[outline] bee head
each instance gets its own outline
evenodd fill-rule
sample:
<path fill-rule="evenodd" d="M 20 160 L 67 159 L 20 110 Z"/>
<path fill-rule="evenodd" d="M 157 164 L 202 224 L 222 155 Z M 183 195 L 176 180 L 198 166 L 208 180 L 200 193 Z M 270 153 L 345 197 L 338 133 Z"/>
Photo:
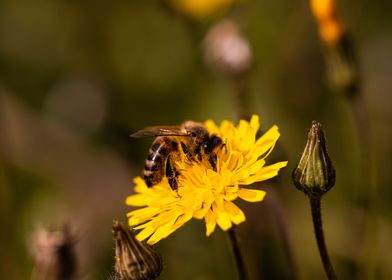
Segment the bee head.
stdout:
<path fill-rule="evenodd" d="M 198 139 L 200 141 L 206 137 L 207 135 L 208 137 L 208 131 L 205 126 L 204 126 L 200 123 L 195 122 L 191 121 L 188 121 L 184 123 L 184 128 L 188 133 L 191 138 Z"/>

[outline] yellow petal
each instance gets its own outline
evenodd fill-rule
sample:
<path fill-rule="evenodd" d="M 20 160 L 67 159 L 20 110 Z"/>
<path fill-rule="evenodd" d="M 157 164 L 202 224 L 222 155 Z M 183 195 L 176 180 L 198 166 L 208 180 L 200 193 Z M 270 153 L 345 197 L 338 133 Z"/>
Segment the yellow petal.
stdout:
<path fill-rule="evenodd" d="M 140 193 L 145 191 L 149 189 L 148 188 L 144 180 L 139 176 L 133 179 L 133 181 L 135 185 L 136 186 L 134 188 L 135 192 Z"/>
<path fill-rule="evenodd" d="M 233 180 L 238 181 L 236 182 L 241 182 L 242 185 L 244 181 L 245 181 L 252 175 L 259 172 L 263 167 L 265 163 L 265 161 L 263 160 L 259 160 L 248 166 L 246 166 L 242 168 L 233 176 Z"/>
<path fill-rule="evenodd" d="M 211 233 L 215 230 L 216 224 L 216 213 L 214 212 L 210 209 L 209 208 L 205 216 L 206 230 L 206 236 L 210 236 Z"/>
<path fill-rule="evenodd" d="M 132 225 L 137 225 L 146 221 L 150 219 L 161 212 L 159 208 L 146 207 L 144 208 L 138 209 L 131 212 L 127 213 L 127 217 L 129 218 L 129 223 Z"/>
<path fill-rule="evenodd" d="M 220 134 L 224 136 L 224 138 L 229 139 L 227 140 L 232 140 L 235 130 L 233 123 L 226 120 L 225 120 L 221 122 L 220 127 Z"/>
<path fill-rule="evenodd" d="M 139 207 L 147 205 L 146 204 L 146 199 L 145 195 L 141 194 L 137 194 L 135 195 L 131 195 L 127 197 L 125 203 L 130 206 L 135 206 Z"/>
<path fill-rule="evenodd" d="M 156 230 L 148 240 L 147 243 L 151 245 L 152 245 L 165 238 L 175 231 L 176 230 L 172 227 L 175 222 L 177 218 L 173 218 L 168 222 L 166 224 L 162 225 L 156 229 Z"/>
<path fill-rule="evenodd" d="M 208 204 L 204 206 L 198 210 L 193 213 L 193 217 L 197 219 L 201 219 L 204 218 L 204 217 L 207 213 L 210 207 L 210 204 Z"/>
<path fill-rule="evenodd" d="M 218 194 L 215 194 L 215 200 L 212 206 L 213 206 L 213 210 L 218 212 L 223 208 L 223 204 L 224 200 L 223 199 L 223 195 L 220 194 L 220 193 L 216 193 Z"/>
<path fill-rule="evenodd" d="M 260 158 L 258 157 L 263 156 L 263 158 L 266 158 L 272 150 L 276 142 L 280 136 L 280 134 L 278 130 L 278 127 L 274 125 L 257 140 L 253 147 L 247 155 L 246 158 L 253 157 Z"/>
<path fill-rule="evenodd" d="M 144 240 L 150 236 L 155 230 L 156 229 L 152 226 L 149 226 L 145 228 L 136 235 L 136 238 L 140 241 Z"/>
<path fill-rule="evenodd" d="M 244 120 L 240 120 L 239 124 L 237 126 L 237 132 L 236 137 L 239 138 L 245 138 L 247 135 L 248 130 L 249 126 L 248 127 L 248 122 Z"/>
<path fill-rule="evenodd" d="M 211 120 L 207 120 L 205 123 L 205 125 L 210 134 L 219 134 L 219 129 L 215 123 Z"/>
<path fill-rule="evenodd" d="M 217 223 L 220 228 L 225 231 L 232 227 L 232 223 L 230 217 L 230 216 L 227 212 L 220 210 L 217 214 Z"/>
<path fill-rule="evenodd" d="M 173 230 L 174 231 L 181 227 L 182 226 L 191 219 L 193 215 L 192 216 L 192 212 L 188 212 L 190 213 L 186 213 L 178 218 L 175 222 L 175 223 L 172 228 Z"/>
<path fill-rule="evenodd" d="M 229 170 L 231 171 L 236 169 L 240 166 L 242 166 L 244 160 L 243 159 L 243 154 L 238 152 L 231 152 L 229 156 L 225 162 L 225 167 Z"/>
<path fill-rule="evenodd" d="M 158 228 L 164 226 L 168 223 L 170 223 L 173 219 L 175 220 L 180 216 L 184 213 L 183 212 L 182 209 L 178 208 L 177 209 L 173 209 L 169 211 L 161 213 L 161 214 L 155 217 L 154 218 L 152 222 L 153 222 L 154 226 Z"/>
<path fill-rule="evenodd" d="M 263 167 L 260 171 L 252 176 L 251 176 L 245 180 L 241 181 L 240 184 L 245 185 L 253 184 L 254 182 L 263 181 L 271 178 L 276 176 L 281 168 L 285 167 L 287 165 L 287 161 L 283 162 L 279 162 L 268 166 Z"/>
<path fill-rule="evenodd" d="M 147 222 L 143 224 L 141 224 L 135 227 L 133 227 L 134 230 L 138 230 L 143 229 L 147 227 L 153 227 L 153 225 L 152 221 L 148 221 L 150 222 Z"/>
<path fill-rule="evenodd" d="M 225 210 L 229 213 L 231 221 L 235 224 L 237 224 L 237 225 L 245 221 L 246 219 L 244 214 L 242 210 L 232 202 L 226 201 L 224 204 L 224 206 Z"/>
<path fill-rule="evenodd" d="M 240 188 L 238 192 L 238 196 L 242 199 L 249 202 L 258 202 L 263 200 L 267 192 L 259 190 L 248 189 Z"/>
<path fill-rule="evenodd" d="M 257 115 L 252 115 L 250 122 L 250 126 L 251 126 L 253 130 L 257 132 L 258 131 L 260 127 L 259 116 Z"/>
<path fill-rule="evenodd" d="M 237 144 L 237 148 L 242 152 L 246 152 L 251 149 L 251 148 L 255 141 L 256 131 L 251 127 L 247 121 L 241 120 L 238 126 L 237 127 L 237 132 L 235 136 Z"/>

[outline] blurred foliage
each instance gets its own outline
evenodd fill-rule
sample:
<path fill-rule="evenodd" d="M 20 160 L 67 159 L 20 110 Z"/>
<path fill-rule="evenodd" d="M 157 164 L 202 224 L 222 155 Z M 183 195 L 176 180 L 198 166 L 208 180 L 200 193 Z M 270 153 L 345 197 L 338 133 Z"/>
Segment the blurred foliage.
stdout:
<path fill-rule="evenodd" d="M 132 192 L 132 176 L 140 174 L 151 139 L 130 140 L 128 134 L 149 125 L 178 124 L 187 119 L 203 121 L 210 118 L 216 121 L 235 118 L 235 108 L 230 95 L 231 88 L 224 77 L 206 67 L 203 60 L 202 41 L 208 29 L 218 18 L 197 22 L 171 10 L 167 4 L 158 0 L 73 1 L 57 0 L 1 0 L 0 5 L 0 202 L 2 230 L 0 234 L 0 277 L 6 279 L 29 279 L 32 267 L 28 249 L 29 235 L 37 225 L 58 226 L 67 223 L 76 237 L 79 269 L 78 279 L 105 279 L 113 269 L 112 219 L 125 219 L 125 197 Z M 291 243 L 301 279 L 320 279 L 324 276 L 312 230 L 307 201 L 291 184 L 290 174 L 305 144 L 307 130 L 312 120 L 317 119 L 324 125 L 330 155 L 335 165 L 337 176 L 336 187 L 323 200 L 326 237 L 332 260 L 341 279 L 392 279 L 392 246 L 391 185 L 392 147 L 390 78 L 392 74 L 391 53 L 392 1 L 338 1 L 342 16 L 354 40 L 361 66 L 364 98 L 369 111 L 376 171 L 375 182 L 377 194 L 371 209 L 363 208 L 357 196 L 366 187 L 361 185 L 359 170 L 359 146 L 349 104 L 343 97 L 333 93 L 326 83 L 325 66 L 316 27 L 306 1 L 243 0 L 233 6 L 227 16 L 237 21 L 252 47 L 254 60 L 249 79 L 250 111 L 260 115 L 264 130 L 277 123 L 282 135 L 276 157 L 289 160 L 289 165 L 278 179 L 268 183 L 264 190 L 274 189 L 282 204 Z M 191 222 L 157 246 L 164 259 L 164 271 L 160 279 L 235 279 L 235 271 L 225 235 L 218 231 L 209 238 L 205 237 L 202 222 Z M 278 227 L 268 207 L 262 203 L 255 206 L 244 204 L 249 221 L 238 228 L 251 279 L 290 279 L 290 272 Z M 378 225 L 369 254 L 372 263 L 363 262 L 374 272 L 372 277 L 355 274 L 355 264 L 360 256 L 359 243 L 363 234 L 362 219 L 368 213 Z"/>

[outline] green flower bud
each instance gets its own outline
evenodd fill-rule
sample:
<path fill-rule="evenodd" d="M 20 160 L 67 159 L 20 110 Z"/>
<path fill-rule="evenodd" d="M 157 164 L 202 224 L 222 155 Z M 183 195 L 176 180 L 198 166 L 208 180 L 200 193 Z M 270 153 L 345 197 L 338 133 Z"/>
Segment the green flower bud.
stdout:
<path fill-rule="evenodd" d="M 308 139 L 303 153 L 297 167 L 293 170 L 292 177 L 295 187 L 310 196 L 320 196 L 327 192 L 331 188 L 332 188 L 335 182 L 335 171 L 327 152 L 325 137 L 320 123 L 313 121 L 311 128 L 308 134 Z"/>
<path fill-rule="evenodd" d="M 118 221 L 113 221 L 113 231 L 115 242 L 115 270 L 121 280 L 152 280 L 158 277 L 162 270 L 162 259 L 158 252 L 154 250 L 151 246 L 143 243 L 137 240 L 129 227 L 124 225 Z"/>

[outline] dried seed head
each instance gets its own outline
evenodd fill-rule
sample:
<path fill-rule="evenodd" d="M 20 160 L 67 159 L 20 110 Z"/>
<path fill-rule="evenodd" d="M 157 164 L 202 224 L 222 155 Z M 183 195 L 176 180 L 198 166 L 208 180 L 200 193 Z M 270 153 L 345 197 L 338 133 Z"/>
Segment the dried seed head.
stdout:
<path fill-rule="evenodd" d="M 227 75 L 234 76 L 238 76 L 245 72 L 250 68 L 252 59 L 252 54 L 249 42 L 241 33 L 238 26 L 234 21 L 228 19 L 219 22 L 210 29 L 205 39 L 205 55 L 207 63 L 218 69 L 220 71 Z"/>
<path fill-rule="evenodd" d="M 124 226 L 120 221 L 113 221 L 113 233 L 115 241 L 115 269 L 121 280 L 152 280 L 158 277 L 162 270 L 162 259 L 158 252 L 156 251 L 149 245 L 139 242 L 135 237 L 128 226 Z"/>
<path fill-rule="evenodd" d="M 308 134 L 308 139 L 303 153 L 297 167 L 293 170 L 292 177 L 295 186 L 309 196 L 320 196 L 327 192 L 331 188 L 332 188 L 335 182 L 335 171 L 332 165 L 332 163 L 327 152 L 325 137 L 320 123 L 313 121 L 311 128 Z"/>
<path fill-rule="evenodd" d="M 64 225 L 64 228 L 60 230 L 49 230 L 42 228 L 35 230 L 30 241 L 30 248 L 34 263 L 34 269 L 32 279 L 38 280 L 42 279 L 51 280 L 63 280 L 70 279 L 74 276 L 76 269 L 76 259 L 74 249 L 74 238 L 72 237 L 68 227 Z"/>

